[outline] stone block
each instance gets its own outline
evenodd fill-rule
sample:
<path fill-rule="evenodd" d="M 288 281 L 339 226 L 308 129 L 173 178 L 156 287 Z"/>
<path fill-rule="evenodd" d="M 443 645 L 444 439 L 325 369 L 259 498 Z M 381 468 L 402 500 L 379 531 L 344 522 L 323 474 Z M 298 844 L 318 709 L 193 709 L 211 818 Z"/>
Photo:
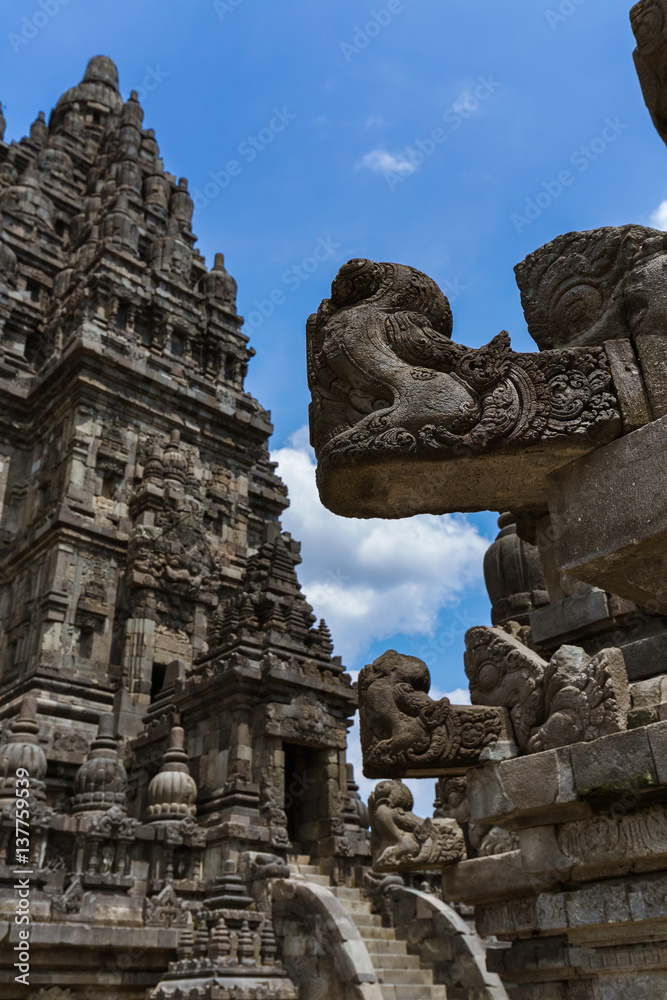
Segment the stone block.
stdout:
<path fill-rule="evenodd" d="M 623 653 L 629 680 L 631 681 L 653 676 L 661 673 L 667 668 L 667 629 L 656 634 L 639 639 L 634 642 L 625 643 L 620 647 Z"/>
<path fill-rule="evenodd" d="M 554 804 L 574 801 L 577 797 L 574 786 L 570 750 L 569 746 L 522 757 L 505 763 L 500 766 L 503 786 L 516 809 L 521 811 L 540 809 Z"/>
<path fill-rule="evenodd" d="M 549 875 L 556 880 L 566 878 L 572 866 L 572 861 L 562 851 L 557 839 L 555 826 L 540 826 L 526 829 L 519 832 L 519 837 L 522 865 L 527 871 Z"/>
<path fill-rule="evenodd" d="M 536 644 L 544 646 L 548 649 L 554 649 L 565 642 L 573 642 L 613 622 L 606 593 L 596 588 L 580 594 L 575 594 L 532 611 L 529 616 L 532 638 Z"/>
<path fill-rule="evenodd" d="M 651 751 L 658 782 L 661 784 L 667 784 L 667 721 L 646 727 L 646 731 Z"/>
<path fill-rule="evenodd" d="M 470 859 L 444 869 L 442 877 L 443 898 L 448 902 L 463 902 L 471 906 L 524 892 L 528 893 L 539 892 L 550 886 L 551 879 L 540 874 L 528 871 L 524 868 L 520 849 L 499 855 Z"/>
<path fill-rule="evenodd" d="M 662 417 L 552 473 L 548 478 L 547 495 L 554 537 L 557 564 L 568 575 L 645 606 L 667 613 L 667 593 L 664 588 L 664 568 L 667 563 L 667 509 L 663 501 L 667 486 L 667 471 L 661 459 L 667 449 L 667 417 Z"/>
<path fill-rule="evenodd" d="M 468 795 L 472 821 L 515 828 L 527 825 L 546 825 L 587 816 L 590 812 L 590 806 L 580 800 L 575 788 L 569 746 L 491 764 L 470 770 L 467 777 Z"/>
<path fill-rule="evenodd" d="M 583 795 L 596 792 L 601 794 L 629 789 L 641 789 L 657 783 L 658 778 L 647 730 L 645 727 L 610 735 L 588 743 L 575 744 L 571 749 L 575 788 L 578 793 Z"/>
<path fill-rule="evenodd" d="M 500 774 L 499 765 L 495 763 L 490 763 L 470 770 L 467 776 L 467 788 L 470 807 L 471 820 L 475 822 L 497 822 L 514 812 L 514 804 L 505 792 Z"/>

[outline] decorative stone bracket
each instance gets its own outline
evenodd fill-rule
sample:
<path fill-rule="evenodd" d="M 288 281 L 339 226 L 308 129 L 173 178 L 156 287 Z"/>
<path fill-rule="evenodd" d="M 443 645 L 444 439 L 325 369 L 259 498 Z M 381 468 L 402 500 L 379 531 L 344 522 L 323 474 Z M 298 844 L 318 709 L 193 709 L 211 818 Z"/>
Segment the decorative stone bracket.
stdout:
<path fill-rule="evenodd" d="M 516 755 L 509 715 L 503 707 L 452 706 L 446 697 L 434 702 L 428 695 L 431 677 L 423 660 L 389 650 L 361 671 L 359 679 L 360 731 L 365 776 L 372 778 L 393 778 L 464 773 L 470 766 L 486 759 L 499 759 Z"/>

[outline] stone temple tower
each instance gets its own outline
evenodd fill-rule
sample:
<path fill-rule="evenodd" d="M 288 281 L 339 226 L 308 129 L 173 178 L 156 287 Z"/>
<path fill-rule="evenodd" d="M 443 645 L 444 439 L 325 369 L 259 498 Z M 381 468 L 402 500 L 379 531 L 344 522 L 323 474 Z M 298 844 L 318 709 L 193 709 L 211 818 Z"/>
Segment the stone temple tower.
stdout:
<path fill-rule="evenodd" d="M 237 869 L 255 853 L 323 858 L 338 881 L 368 857 L 365 817 L 345 762 L 346 733 L 357 699 L 323 622 L 317 624 L 294 575 L 300 546 L 282 531 L 278 518 L 289 502 L 268 455 L 269 415 L 242 387 L 251 354 L 235 304 L 236 286 L 219 253 L 210 271 L 195 247 L 187 182 L 165 172 L 153 131 L 145 128 L 135 93 L 124 103 L 111 59 L 95 57 L 80 83 L 62 95 L 47 122 L 41 113 L 21 142 L 0 143 L 0 549 L 0 695 L 4 738 L 0 751 L 3 815 L 1 888 L 8 920 L 13 912 L 15 767 L 28 760 L 32 777 L 31 862 L 38 875 L 32 885 L 32 982 L 51 983 L 58 964 L 70 970 L 62 983 L 91 985 L 104 962 L 76 973 L 75 944 L 127 952 L 128 928 L 152 927 L 153 944 L 126 967 L 112 959 L 109 997 L 123 995 L 119 982 L 137 980 L 127 996 L 142 996 L 166 969 L 178 925 L 189 926 L 217 878 L 220 909 L 233 935 L 242 933 L 233 892 Z M 263 916 L 251 909 L 246 921 L 251 955 Z M 116 931 L 78 939 L 73 932 L 84 924 Z M 261 946 L 271 955 L 269 922 Z"/>
<path fill-rule="evenodd" d="M 112 60 L 96 56 L 79 84 L 63 94 L 47 120 L 41 112 L 26 138 L 6 144 L 0 115 L 0 922 L 0 1000 L 165 1000 L 172 997 L 218 1000 L 359 1000 L 444 1000 L 450 964 L 474 1000 L 498 998 L 498 983 L 484 971 L 483 950 L 459 915 L 437 898 L 390 879 L 389 888 L 423 916 L 414 942 L 400 940 L 371 881 L 368 814 L 346 760 L 346 735 L 356 707 L 357 692 L 336 656 L 326 624 L 316 621 L 296 579 L 299 547 L 278 521 L 289 500 L 269 458 L 270 415 L 242 388 L 251 355 L 236 307 L 236 285 L 219 253 L 210 271 L 195 246 L 187 182 L 165 172 L 153 131 L 144 127 L 136 93 L 123 102 Z M 29 836 L 23 830 L 25 773 L 29 776 Z M 434 937 L 453 961 L 434 967 Z M 16 895 L 22 875 L 30 882 L 29 904 Z M 28 912 L 28 940 L 15 917 Z"/>

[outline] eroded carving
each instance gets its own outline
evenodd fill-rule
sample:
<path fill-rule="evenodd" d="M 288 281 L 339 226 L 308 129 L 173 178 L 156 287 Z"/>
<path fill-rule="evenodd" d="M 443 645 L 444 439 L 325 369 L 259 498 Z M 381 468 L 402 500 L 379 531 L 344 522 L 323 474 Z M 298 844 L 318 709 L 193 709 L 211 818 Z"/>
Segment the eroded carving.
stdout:
<path fill-rule="evenodd" d="M 502 629 L 479 626 L 469 630 L 466 636 L 465 670 L 470 682 L 471 699 L 474 704 L 502 705 L 508 709 L 518 744 L 524 750 L 531 753 L 593 739 L 626 729 L 629 704 L 629 688 L 622 652 L 616 648 L 603 649 L 592 658 L 579 647 L 563 646 L 547 661 L 531 650 L 513 634 Z"/>
<path fill-rule="evenodd" d="M 414 803 L 410 790 L 401 782 L 393 780 L 380 782 L 369 797 L 373 866 L 376 871 L 404 871 L 442 867 L 464 859 L 466 855 L 463 833 L 456 820 L 439 818 L 418 818 L 412 811 Z"/>
<path fill-rule="evenodd" d="M 450 340 L 452 324 L 448 301 L 432 280 L 412 267 L 359 259 L 344 264 L 332 284 L 332 294 L 307 323 L 309 385 L 312 393 L 311 435 L 318 459 L 318 484 L 323 502 L 336 512 L 353 516 L 387 515 L 389 491 L 381 473 L 396 474 L 397 458 L 451 461 L 508 450 L 515 456 L 528 446 L 542 445 L 534 467 L 563 465 L 561 444 L 545 447 L 551 439 L 569 439 L 574 453 L 580 454 L 621 434 L 621 422 L 606 356 L 601 347 L 566 350 L 541 354 L 517 354 L 511 350 L 508 333 L 502 332 L 481 349 L 469 349 Z M 401 493 L 392 516 L 434 509 L 422 500 L 421 508 Z M 439 510 L 481 509 L 485 503 L 465 507 L 442 498 Z M 360 466 L 366 470 L 364 481 L 378 498 L 359 496 Z M 454 498 L 461 486 L 448 480 L 448 493 Z M 489 463 L 486 477 L 494 478 L 495 466 Z M 499 501 L 503 487 L 499 477 L 496 496 Z M 348 483 L 335 471 L 344 468 Z"/>
<path fill-rule="evenodd" d="M 185 903 L 177 895 L 171 883 L 167 883 L 157 896 L 147 897 L 144 903 L 144 922 L 146 926 L 171 927 L 187 927 L 191 921 L 190 913 Z"/>
<path fill-rule="evenodd" d="M 452 706 L 446 697 L 434 702 L 428 695 L 431 677 L 423 660 L 389 650 L 360 672 L 359 681 L 361 743 L 364 763 L 364 774 L 368 777 L 401 777 L 413 771 L 454 772 L 479 760 L 481 753 L 491 744 L 508 739 L 507 719 L 501 708 L 480 709 L 474 706 Z"/>

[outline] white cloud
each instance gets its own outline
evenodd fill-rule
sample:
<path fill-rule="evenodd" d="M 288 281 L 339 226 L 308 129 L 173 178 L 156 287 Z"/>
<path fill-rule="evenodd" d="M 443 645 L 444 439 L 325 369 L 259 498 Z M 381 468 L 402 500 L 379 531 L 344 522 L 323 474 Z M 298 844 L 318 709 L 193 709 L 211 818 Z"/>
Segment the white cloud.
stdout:
<path fill-rule="evenodd" d="M 653 227 L 660 230 L 667 231 L 667 200 L 664 200 L 650 216 L 650 222 Z"/>
<path fill-rule="evenodd" d="M 366 119 L 365 124 L 366 129 L 381 129 L 386 125 L 385 120 L 381 116 L 377 115 L 371 115 Z"/>
<path fill-rule="evenodd" d="M 397 173 L 407 175 L 412 174 L 416 169 L 414 165 L 408 161 L 402 153 L 393 154 L 381 149 L 374 149 L 364 155 L 359 163 L 357 164 L 356 169 L 366 168 L 376 172 L 391 173 Z"/>
<path fill-rule="evenodd" d="M 272 459 L 278 462 L 278 472 L 289 488 L 291 505 L 282 517 L 283 526 L 301 542 L 303 562 L 298 571 L 303 590 L 319 618 L 324 617 L 332 632 L 335 649 L 349 668 L 357 668 L 356 660 L 372 642 L 400 634 L 434 636 L 442 607 L 456 604 L 465 587 L 481 583 L 483 555 L 489 543 L 464 517 L 422 515 L 401 520 L 351 519 L 336 516 L 322 506 L 315 485 L 315 458 L 307 443 L 307 431 L 304 427 L 290 438 L 289 445 L 272 453 Z"/>

